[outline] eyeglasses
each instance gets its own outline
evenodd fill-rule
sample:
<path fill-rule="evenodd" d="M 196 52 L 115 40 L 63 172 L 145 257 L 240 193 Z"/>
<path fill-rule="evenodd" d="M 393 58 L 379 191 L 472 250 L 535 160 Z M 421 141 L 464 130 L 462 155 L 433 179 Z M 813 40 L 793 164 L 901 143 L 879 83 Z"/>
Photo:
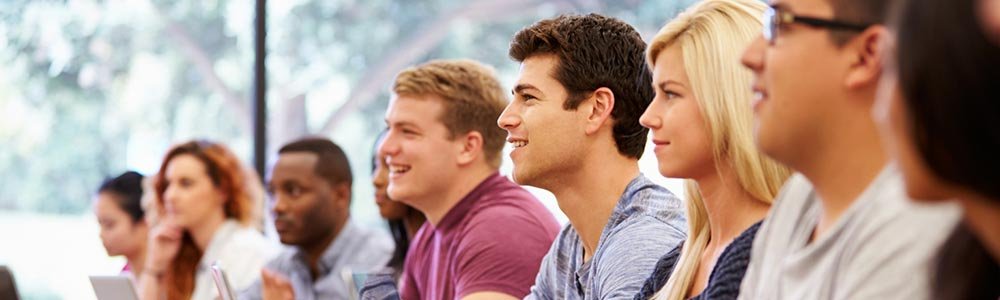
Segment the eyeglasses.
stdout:
<path fill-rule="evenodd" d="M 773 45 L 779 33 L 781 27 L 788 24 L 797 23 L 833 30 L 862 31 L 874 24 L 859 24 L 849 23 L 833 20 L 801 16 L 788 11 L 780 6 L 771 5 L 767 10 L 765 14 L 763 35 L 768 42 Z"/>

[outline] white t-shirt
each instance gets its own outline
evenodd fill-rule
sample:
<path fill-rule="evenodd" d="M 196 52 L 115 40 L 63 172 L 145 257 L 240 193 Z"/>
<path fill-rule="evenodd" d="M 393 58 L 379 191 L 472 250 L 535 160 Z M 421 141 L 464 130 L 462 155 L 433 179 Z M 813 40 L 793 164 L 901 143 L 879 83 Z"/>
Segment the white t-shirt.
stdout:
<path fill-rule="evenodd" d="M 845 212 L 825 235 L 810 243 L 810 238 L 822 212 L 822 205 L 810 182 L 799 173 L 788 180 L 757 235 L 752 250 L 751 260 L 741 287 L 739 299 L 929 299 L 930 275 L 938 250 L 959 221 L 960 208 L 952 203 L 930 205 L 911 202 L 906 195 L 900 175 L 894 167 L 886 167 Z"/>
<path fill-rule="evenodd" d="M 236 292 L 250 285 L 257 279 L 263 266 L 278 253 L 280 249 L 276 243 L 268 240 L 258 231 L 252 228 L 242 226 L 236 220 L 226 220 L 214 234 L 199 263 L 198 269 L 196 273 L 194 290 L 191 299 L 196 300 L 211 300 L 217 298 L 218 293 L 211 274 L 211 265 L 217 261 L 226 273 L 232 287 Z"/>

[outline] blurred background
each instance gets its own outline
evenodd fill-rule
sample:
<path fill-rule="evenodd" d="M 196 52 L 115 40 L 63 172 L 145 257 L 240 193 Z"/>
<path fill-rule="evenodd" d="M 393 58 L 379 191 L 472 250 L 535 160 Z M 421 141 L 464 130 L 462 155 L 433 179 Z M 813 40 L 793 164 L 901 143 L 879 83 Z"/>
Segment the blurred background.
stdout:
<path fill-rule="evenodd" d="M 157 171 L 162 156 L 172 144 L 194 138 L 206 138 L 227 144 L 250 167 L 253 157 L 254 2 L 247 0 L 77 0 L 55 1 L 3 0 L 0 4 L 0 265 L 8 265 L 14 272 L 21 294 L 27 299 L 95 299 L 86 275 L 113 275 L 120 271 L 125 259 L 107 256 L 100 242 L 98 225 L 91 208 L 95 190 L 103 179 L 130 169 L 151 176 Z M 519 66 L 507 57 L 508 42 L 516 31 L 538 20 L 562 14 L 595 12 L 620 18 L 636 27 L 647 40 L 667 21 L 694 0 L 431 0 L 409 1 L 373 0 L 270 0 L 266 5 L 267 85 L 267 165 L 273 162 L 276 147 L 306 134 L 327 136 L 346 149 L 355 174 L 353 218 L 366 226 L 384 227 L 372 199 L 370 179 L 372 147 L 376 134 L 384 128 L 383 115 L 389 98 L 388 89 L 396 71 L 433 58 L 472 58 L 494 66 L 506 87 L 510 87 Z M 682 196 L 680 181 L 659 177 L 653 155 L 646 154 L 641 161 L 643 173 Z M 564 222 L 551 193 L 531 189 Z M 506 160 L 501 171 L 509 175 L 511 165 Z"/>

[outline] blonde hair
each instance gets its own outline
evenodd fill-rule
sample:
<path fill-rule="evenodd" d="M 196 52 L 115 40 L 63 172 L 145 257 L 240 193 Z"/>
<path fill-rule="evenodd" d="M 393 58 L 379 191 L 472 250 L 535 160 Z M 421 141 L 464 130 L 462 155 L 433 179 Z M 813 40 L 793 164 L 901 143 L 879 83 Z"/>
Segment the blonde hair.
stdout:
<path fill-rule="evenodd" d="M 435 60 L 403 70 L 397 75 L 393 88 L 394 94 L 417 96 L 436 95 L 444 100 L 442 113 L 438 118 L 449 131 L 451 140 L 457 135 L 475 131 L 479 132 L 483 138 L 483 149 L 486 160 L 492 168 L 499 168 L 506 135 L 506 131 L 497 126 L 496 122 L 507 105 L 506 95 L 492 68 L 476 61 L 465 59 L 455 60 Z"/>
<path fill-rule="evenodd" d="M 752 137 L 751 85 L 752 77 L 750 72 L 738 64 L 742 50 L 759 35 L 762 27 L 762 17 L 767 6 L 762 2 L 754 0 L 705 0 L 692 6 L 664 26 L 654 38 L 647 51 L 647 63 L 653 69 L 657 56 L 670 45 L 679 45 L 692 90 L 699 102 L 700 110 L 710 135 L 715 162 L 729 162 L 736 174 L 738 184 L 754 198 L 770 204 L 790 172 L 787 168 L 762 155 L 756 148 Z M 706 209 L 697 182 L 689 179 L 685 183 L 689 233 L 675 267 L 666 284 L 653 298 L 660 299 L 684 299 L 693 282 L 702 254 L 710 238 L 710 231 Z"/>

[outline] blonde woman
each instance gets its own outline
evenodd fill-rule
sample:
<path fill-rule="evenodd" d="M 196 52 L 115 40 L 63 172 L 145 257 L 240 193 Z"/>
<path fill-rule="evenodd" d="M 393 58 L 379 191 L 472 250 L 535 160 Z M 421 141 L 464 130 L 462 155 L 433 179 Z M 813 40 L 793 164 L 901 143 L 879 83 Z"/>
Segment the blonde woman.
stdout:
<path fill-rule="evenodd" d="M 666 177 L 686 178 L 688 224 L 691 232 L 685 242 L 662 257 L 636 299 L 735 299 L 746 267 L 754 235 L 784 180 L 790 175 L 789 170 L 759 153 L 753 142 L 751 101 L 751 74 L 740 65 L 739 60 L 742 50 L 759 34 L 766 5 L 757 0 L 706 0 L 693 6 L 663 27 L 647 50 L 647 62 L 653 73 L 655 98 L 640 119 L 640 124 L 651 129 L 660 173 Z"/>

